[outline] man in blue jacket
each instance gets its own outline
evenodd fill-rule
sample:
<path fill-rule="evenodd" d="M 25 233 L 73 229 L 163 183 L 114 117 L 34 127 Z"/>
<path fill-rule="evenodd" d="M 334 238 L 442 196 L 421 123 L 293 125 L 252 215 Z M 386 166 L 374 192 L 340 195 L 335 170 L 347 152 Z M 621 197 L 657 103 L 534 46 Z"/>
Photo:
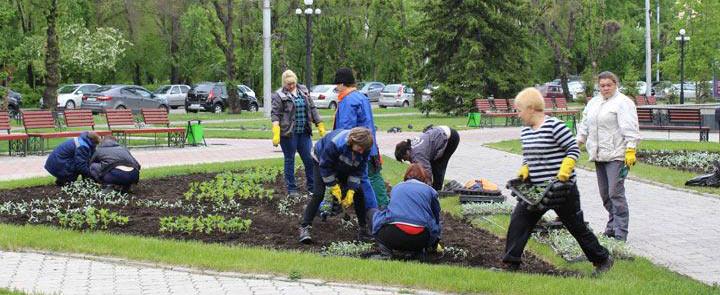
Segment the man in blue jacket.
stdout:
<path fill-rule="evenodd" d="M 336 72 L 334 84 L 337 84 L 338 96 L 339 102 L 335 118 L 334 129 L 350 129 L 356 127 L 364 127 L 371 130 L 374 141 L 370 154 L 367 170 L 363 175 L 362 186 L 365 193 L 365 204 L 367 209 L 386 206 L 388 202 L 388 198 L 384 180 L 380 174 L 381 166 L 381 160 L 377 145 L 376 131 L 373 116 L 372 109 L 368 97 L 356 90 L 355 86 L 356 82 L 352 70 L 348 68 L 340 68 Z"/>
<path fill-rule="evenodd" d="M 300 229 L 300 242 L 307 244 L 312 242 L 310 231 L 313 220 L 318 211 L 320 204 L 324 197 L 326 188 L 330 188 L 330 192 L 339 203 L 346 209 L 353 204 L 358 220 L 359 229 L 358 234 L 358 239 L 366 239 L 371 238 L 367 232 L 364 190 L 360 184 L 365 171 L 370 150 L 373 144 L 373 136 L 368 128 L 357 127 L 350 130 L 336 129 L 317 141 L 311 155 L 314 161 L 313 174 L 315 184 L 311 201 L 306 207 Z"/>
<path fill-rule="evenodd" d="M 95 132 L 83 132 L 79 137 L 67 140 L 54 149 L 47 159 L 44 168 L 52 175 L 56 178 L 56 185 L 61 186 L 75 181 L 80 174 L 85 178 L 92 178 L 89 167 L 90 159 L 95 151 L 96 146 L 100 142 L 100 138 Z"/>

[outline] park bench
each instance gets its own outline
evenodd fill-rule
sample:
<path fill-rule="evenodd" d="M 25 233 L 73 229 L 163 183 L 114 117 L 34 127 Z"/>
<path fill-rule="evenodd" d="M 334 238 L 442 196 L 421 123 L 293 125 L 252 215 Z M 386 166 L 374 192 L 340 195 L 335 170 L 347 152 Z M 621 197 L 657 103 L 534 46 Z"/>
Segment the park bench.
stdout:
<path fill-rule="evenodd" d="M 646 108 L 637 108 L 639 127 L 643 130 L 679 131 L 699 131 L 699 141 L 708 141 L 709 137 L 709 127 L 702 126 L 702 117 L 699 109 L 693 109 L 671 108 L 666 109 L 668 125 L 663 124 L 661 117 L 656 119 L 652 109 Z"/>
<path fill-rule="evenodd" d="M 0 134 L 0 141 L 8 141 L 8 147 L 9 155 L 12 156 L 14 152 L 23 156 L 27 154 L 27 149 L 28 135 L 23 133 L 11 133 L 10 118 L 8 112 L 4 111 L 0 111 L 0 130 L 6 130 L 8 134 Z"/>
<path fill-rule="evenodd" d="M 104 136 L 111 135 L 111 130 L 95 130 L 95 124 L 93 115 L 91 110 L 87 109 L 72 109 L 70 110 L 65 110 L 64 112 L 65 126 L 69 128 L 90 127 L 92 131 L 96 133 L 100 136 Z"/>
<path fill-rule="evenodd" d="M 48 145 L 50 139 L 57 138 L 73 138 L 81 135 L 86 130 L 64 131 L 55 131 L 59 127 L 55 120 L 51 111 L 45 110 L 34 110 L 30 111 L 22 111 L 22 119 L 26 134 L 29 136 L 28 142 L 29 150 L 35 152 L 44 153 L 45 149 Z M 87 124 L 87 120 L 77 120 L 73 117 L 70 121 L 71 127 L 94 127 L 94 122 Z M 106 131 L 94 131 L 102 135 L 107 135 L 111 133 Z M 54 131 L 46 131 L 41 129 L 51 129 Z M 74 114 L 70 116 L 75 116 Z"/>
<path fill-rule="evenodd" d="M 155 146 L 158 145 L 157 139 L 157 134 L 167 134 L 168 146 L 174 145 L 175 146 L 184 147 L 185 135 L 186 129 L 181 127 L 169 127 L 169 122 L 167 110 L 163 108 L 153 109 L 142 108 L 141 112 L 144 124 L 143 128 L 135 122 L 131 110 L 127 109 L 107 109 L 105 112 L 107 120 L 108 126 L 112 133 L 123 145 L 127 146 L 128 142 L 128 135 L 153 134 L 155 141 Z M 136 128 L 122 128 L 122 126 L 132 126 Z M 161 125 L 165 127 L 152 127 L 152 125 Z M 151 125 L 150 128 L 145 126 Z"/>
<path fill-rule="evenodd" d="M 503 111 L 498 109 L 491 104 L 490 100 L 486 99 L 478 98 L 475 101 L 475 105 L 479 113 L 480 119 L 480 127 L 486 127 L 489 122 L 490 127 L 494 127 L 494 118 L 506 118 L 506 126 L 510 120 L 516 116 L 516 113 L 512 112 L 508 112 L 508 108 L 507 101 L 505 101 L 505 110 Z M 469 116 L 469 124 L 472 119 L 474 115 L 471 113 Z"/>
<path fill-rule="evenodd" d="M 639 96 L 635 96 L 635 102 L 636 106 L 641 106 L 648 105 L 648 102 L 645 96 L 637 95 Z"/>

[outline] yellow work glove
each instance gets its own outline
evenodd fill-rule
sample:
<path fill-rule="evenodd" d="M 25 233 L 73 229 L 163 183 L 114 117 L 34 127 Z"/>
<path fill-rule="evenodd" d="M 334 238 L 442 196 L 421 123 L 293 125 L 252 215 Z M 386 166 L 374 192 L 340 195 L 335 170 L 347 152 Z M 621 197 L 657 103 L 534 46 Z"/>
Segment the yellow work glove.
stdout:
<path fill-rule="evenodd" d="M 319 122 L 317 125 L 317 128 L 320 136 L 323 137 L 325 136 L 326 132 L 326 130 L 323 122 Z"/>
<path fill-rule="evenodd" d="M 333 185 L 330 189 L 331 194 L 335 197 L 338 202 L 340 203 L 342 199 L 342 192 L 340 187 L 339 184 Z"/>
<path fill-rule="evenodd" d="M 280 128 L 279 124 L 273 124 L 272 129 L 272 142 L 273 146 L 277 146 L 280 142 Z"/>
<path fill-rule="evenodd" d="M 529 176 L 529 166 L 527 165 L 523 165 L 518 172 L 517 176 L 523 180 L 523 181 L 527 179 Z"/>
<path fill-rule="evenodd" d="M 351 189 L 349 189 L 346 194 L 346 196 L 341 202 L 341 206 L 346 209 L 350 207 L 353 203 L 353 200 L 355 191 Z"/>
<path fill-rule="evenodd" d="M 635 164 L 636 160 L 636 152 L 635 148 L 627 148 L 625 154 L 625 164 L 629 167 L 633 166 Z"/>
<path fill-rule="evenodd" d="M 564 182 L 568 181 L 571 175 L 576 163 L 576 160 L 572 158 L 568 157 L 567 157 L 562 160 L 561 166 L 556 177 L 556 178 L 562 182 Z"/>
<path fill-rule="evenodd" d="M 438 242 L 436 249 L 436 252 L 439 253 L 443 253 L 444 249 L 444 247 Z"/>

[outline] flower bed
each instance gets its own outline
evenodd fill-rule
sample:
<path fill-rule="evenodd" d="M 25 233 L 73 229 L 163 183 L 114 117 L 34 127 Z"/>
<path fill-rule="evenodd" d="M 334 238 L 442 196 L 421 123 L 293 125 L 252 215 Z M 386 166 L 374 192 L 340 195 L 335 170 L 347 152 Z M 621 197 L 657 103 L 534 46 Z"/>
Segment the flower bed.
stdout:
<path fill-rule="evenodd" d="M 710 172 L 712 169 L 712 165 L 713 161 L 720 161 L 720 153 L 697 151 L 680 151 L 658 150 L 640 150 L 638 153 L 638 157 L 640 161 L 647 164 L 698 173 Z"/>
<path fill-rule="evenodd" d="M 273 168 L 255 168 L 246 170 L 216 174 L 192 174 L 145 180 L 133 189 L 133 194 L 104 193 L 93 183 L 79 181 L 69 187 L 42 186 L 0 191 L 0 222 L 16 224 L 42 224 L 82 230 L 103 230 L 108 232 L 186 240 L 196 240 L 213 243 L 239 244 L 277 249 L 306 251 L 331 255 L 346 255 L 365 258 L 380 251 L 374 246 L 354 241 L 357 231 L 353 213 L 330 217 L 325 223 L 316 217 L 312 232 L 315 243 L 309 246 L 298 243 L 298 226 L 308 198 L 288 199 L 286 193 L 280 170 Z M 447 253 L 430 255 L 428 263 L 453 264 L 476 267 L 503 267 L 501 260 L 505 242 L 487 231 L 475 228 L 464 221 L 442 214 L 443 232 L 442 241 Z M 527 252 L 522 271 L 550 274 L 575 274 L 558 270 Z M 304 183 L 304 176 L 299 172 L 298 183 Z"/>

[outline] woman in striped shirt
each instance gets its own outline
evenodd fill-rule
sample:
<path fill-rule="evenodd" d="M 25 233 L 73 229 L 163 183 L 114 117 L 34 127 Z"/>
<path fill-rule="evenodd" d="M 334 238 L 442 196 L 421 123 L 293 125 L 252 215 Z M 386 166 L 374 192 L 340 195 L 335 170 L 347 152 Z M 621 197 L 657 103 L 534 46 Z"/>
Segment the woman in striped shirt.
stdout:
<path fill-rule="evenodd" d="M 526 126 L 521 133 L 521 140 L 523 148 L 523 165 L 519 173 L 519 177 L 536 185 L 545 185 L 546 181 L 558 180 L 563 183 L 574 180 L 575 176 L 573 169 L 580 152 L 572 133 L 561 120 L 545 115 L 543 96 L 536 88 L 527 88 L 519 93 L 515 100 L 518 115 Z M 511 270 L 519 269 L 524 248 L 535 225 L 548 209 L 553 209 L 570 233 L 575 237 L 584 253 L 595 267 L 595 273 L 601 273 L 610 269 L 613 264 L 613 260 L 608 251 L 600 245 L 597 238 L 588 228 L 585 224 L 580 204 L 579 192 L 572 181 L 571 188 L 554 196 L 554 205 L 549 208 L 539 208 L 532 206 L 523 201 L 519 201 L 512 213 L 508 229 L 505 253 L 503 260 Z"/>

